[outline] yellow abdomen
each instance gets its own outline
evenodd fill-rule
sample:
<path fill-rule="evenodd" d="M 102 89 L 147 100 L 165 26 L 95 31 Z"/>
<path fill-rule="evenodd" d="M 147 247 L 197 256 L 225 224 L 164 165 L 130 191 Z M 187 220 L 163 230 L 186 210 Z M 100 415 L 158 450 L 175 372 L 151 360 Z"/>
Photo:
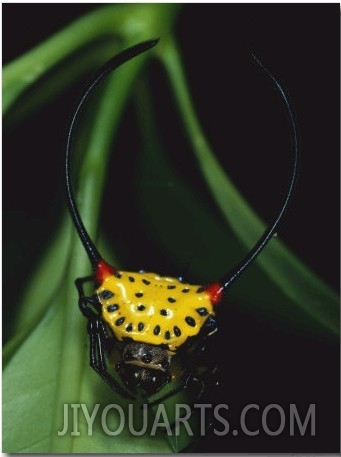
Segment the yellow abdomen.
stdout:
<path fill-rule="evenodd" d="M 102 306 L 102 318 L 108 324 L 119 341 L 126 337 L 130 337 L 135 341 L 157 345 L 166 344 L 170 351 L 175 351 L 185 342 L 188 337 L 197 335 L 208 317 L 214 313 L 209 296 L 202 286 L 181 283 L 177 278 L 161 277 L 154 273 L 140 273 L 119 271 L 114 275 L 108 276 L 96 291 Z"/>

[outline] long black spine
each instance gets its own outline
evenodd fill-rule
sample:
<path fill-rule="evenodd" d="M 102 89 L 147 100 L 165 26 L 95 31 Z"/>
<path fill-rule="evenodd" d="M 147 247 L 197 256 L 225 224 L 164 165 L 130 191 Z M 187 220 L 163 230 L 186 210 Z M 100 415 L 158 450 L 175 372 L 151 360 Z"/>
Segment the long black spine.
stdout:
<path fill-rule="evenodd" d="M 126 62 L 151 48 L 157 44 L 158 39 L 142 42 L 121 52 L 109 60 L 98 72 L 94 77 L 88 86 L 80 100 L 74 113 L 69 128 L 67 139 L 65 163 L 65 173 L 67 200 L 71 216 L 81 241 L 85 249 L 94 270 L 102 259 L 99 252 L 90 237 L 84 225 L 79 213 L 75 200 L 71 177 L 71 147 L 74 128 L 80 112 L 83 106 L 93 90 L 107 74 L 111 72 Z"/>
<path fill-rule="evenodd" d="M 291 127 L 293 159 L 292 170 L 291 176 L 287 192 L 280 210 L 275 218 L 265 231 L 259 240 L 244 258 L 231 271 L 221 278 L 219 283 L 225 292 L 232 284 L 258 256 L 273 236 L 276 231 L 291 198 L 297 177 L 298 163 L 298 147 L 297 130 L 295 121 L 293 111 L 290 105 L 289 100 L 284 90 L 278 81 L 270 72 L 259 60 L 252 52 L 252 55 L 256 62 L 265 72 L 272 81 L 280 94 L 285 105 L 289 118 Z"/>

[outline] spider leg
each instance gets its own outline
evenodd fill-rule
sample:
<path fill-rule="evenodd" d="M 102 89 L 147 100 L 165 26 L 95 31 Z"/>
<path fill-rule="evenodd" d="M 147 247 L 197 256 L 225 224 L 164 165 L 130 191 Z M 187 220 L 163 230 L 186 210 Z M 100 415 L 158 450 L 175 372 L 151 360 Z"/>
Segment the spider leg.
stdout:
<path fill-rule="evenodd" d="M 192 373 L 191 369 L 187 369 L 183 375 L 179 385 L 174 389 L 163 396 L 149 403 L 148 402 L 148 407 L 152 407 L 163 402 L 167 399 L 186 389 L 187 389 L 188 385 L 189 385 L 192 378 Z"/>
<path fill-rule="evenodd" d="M 114 391 L 123 397 L 128 399 L 135 400 L 135 397 L 126 391 L 110 374 L 107 369 L 105 358 L 106 346 L 106 340 L 107 338 L 104 326 L 99 316 L 88 319 L 88 331 L 90 342 L 90 365 L 102 378 L 110 387 Z"/>
<path fill-rule="evenodd" d="M 190 413 L 187 417 L 188 412 L 186 412 L 186 416 L 185 420 L 189 421 L 196 415 L 201 414 L 196 407 L 196 402 L 201 399 L 201 398 L 208 387 L 211 388 L 213 383 L 214 388 L 218 385 L 215 379 L 212 383 L 212 374 L 217 374 L 218 370 L 218 366 L 214 366 L 213 370 L 207 368 L 201 377 L 197 376 L 192 376 L 190 381 L 190 385 L 194 385 L 194 383 L 198 383 L 200 389 L 198 393 L 195 397 L 191 399 L 191 404 L 187 405 L 190 409 Z M 213 426 L 214 422 L 214 417 L 210 409 L 205 417 L 205 433 Z M 172 432 L 183 422 L 184 418 L 178 417 L 174 421 L 170 426 Z M 166 433 L 167 429 L 163 432 Z M 184 450 L 180 451 L 183 452 Z"/>
<path fill-rule="evenodd" d="M 98 316 L 101 310 L 101 305 L 96 295 L 90 296 L 86 296 L 84 289 L 84 284 L 88 282 L 93 282 L 93 276 L 86 276 L 88 277 L 78 278 L 75 282 L 79 297 L 79 301 L 78 302 L 80 310 L 85 317 L 89 319 L 93 317 Z"/>
<path fill-rule="evenodd" d="M 163 396 L 149 403 L 148 406 L 150 407 L 154 406 L 179 393 L 180 392 L 185 390 L 191 386 L 196 382 L 202 384 L 199 392 L 195 397 L 195 401 L 198 401 L 204 393 L 208 385 L 212 384 L 212 374 L 216 374 L 218 371 L 218 366 L 210 364 L 210 367 L 205 369 L 201 374 L 198 374 L 198 367 L 202 361 L 203 355 L 204 355 L 207 343 L 207 339 L 217 331 L 217 324 L 214 317 L 210 316 L 202 330 L 202 331 L 192 355 L 194 362 L 192 361 L 191 367 L 186 368 L 182 375 L 178 386 L 174 389 Z M 213 383 L 217 386 L 217 382 Z"/>
<path fill-rule="evenodd" d="M 90 296 L 86 296 L 84 289 L 84 284 L 93 281 L 93 276 L 86 276 L 88 277 L 78 278 L 75 282 L 79 297 L 79 307 L 82 313 L 88 320 L 87 330 L 89 335 L 90 349 L 89 353 L 90 357 L 90 365 L 112 389 L 124 398 L 135 400 L 135 397 L 125 390 L 111 375 L 108 371 L 105 359 L 107 344 L 107 334 L 101 318 L 101 303 L 96 295 Z"/>
<path fill-rule="evenodd" d="M 196 397 L 196 401 L 198 401 L 203 395 L 207 389 L 207 388 L 218 387 L 219 385 L 219 380 L 217 379 L 219 374 L 219 369 L 218 365 L 214 365 L 213 367 L 208 368 L 199 375 L 195 376 L 193 376 L 192 381 L 193 383 L 197 383 L 201 385 L 200 391 Z"/>

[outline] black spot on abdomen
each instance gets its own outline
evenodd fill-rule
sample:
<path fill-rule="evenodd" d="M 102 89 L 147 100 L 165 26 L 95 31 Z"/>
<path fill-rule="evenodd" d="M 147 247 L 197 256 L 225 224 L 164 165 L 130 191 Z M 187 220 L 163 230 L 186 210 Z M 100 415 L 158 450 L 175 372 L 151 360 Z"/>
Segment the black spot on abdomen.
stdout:
<path fill-rule="evenodd" d="M 194 319 L 190 316 L 187 316 L 185 319 L 186 322 L 189 326 L 194 327 L 195 327 L 196 323 Z"/>

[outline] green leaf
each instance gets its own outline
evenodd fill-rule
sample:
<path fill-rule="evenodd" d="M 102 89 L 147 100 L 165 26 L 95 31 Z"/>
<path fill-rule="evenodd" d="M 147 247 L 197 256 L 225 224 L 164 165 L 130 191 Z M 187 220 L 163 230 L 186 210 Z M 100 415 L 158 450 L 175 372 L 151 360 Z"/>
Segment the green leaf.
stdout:
<path fill-rule="evenodd" d="M 3 70 L 3 113 L 5 113 L 22 93 L 59 64 L 88 45 L 100 40 L 108 40 L 108 35 L 116 46 L 112 46 L 111 56 L 118 50 L 118 44 L 125 43 L 125 47 L 144 40 L 159 36 L 162 31 L 163 36 L 170 32 L 179 7 L 173 4 L 137 4 L 133 5 L 115 5 L 103 6 L 84 16 L 22 56 L 5 66 Z M 78 66 L 83 65 L 78 61 Z"/>
<path fill-rule="evenodd" d="M 51 412 L 54 406 L 55 387 L 58 376 L 60 353 L 60 346 L 63 334 L 63 309 L 58 305 L 58 296 L 40 323 L 36 326 L 35 331 L 30 333 L 26 339 L 24 344 L 15 354 L 3 372 L 3 408 L 2 413 L 4 418 L 3 425 L 3 452 L 9 453 L 13 452 L 22 453 L 48 452 L 51 439 Z"/>
<path fill-rule="evenodd" d="M 5 364 L 14 352 L 36 327 L 46 312 L 58 291 L 62 286 L 65 279 L 65 268 L 70 251 L 71 235 L 71 222 L 68 218 L 57 233 L 55 238 L 51 243 L 50 247 L 45 254 L 35 274 L 31 280 L 24 294 L 23 303 L 18 306 L 19 311 L 17 314 L 13 331 L 14 336 L 5 346 L 3 352 L 3 363 Z M 50 287 L 45 287 L 47 283 Z"/>

